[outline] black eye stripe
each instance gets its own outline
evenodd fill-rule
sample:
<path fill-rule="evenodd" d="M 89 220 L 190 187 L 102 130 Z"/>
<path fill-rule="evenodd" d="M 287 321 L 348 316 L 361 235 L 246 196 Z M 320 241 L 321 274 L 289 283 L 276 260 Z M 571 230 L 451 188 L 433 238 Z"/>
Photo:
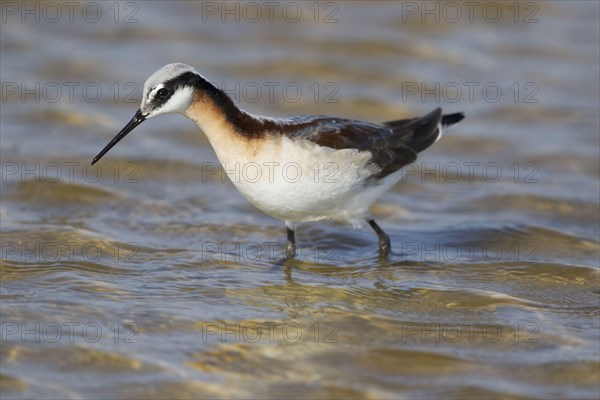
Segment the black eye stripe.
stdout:
<path fill-rule="evenodd" d="M 187 72 L 167 81 L 160 83 L 160 87 L 157 91 L 156 85 L 150 89 L 150 93 L 155 93 L 148 95 L 148 101 L 151 105 L 152 108 L 158 108 L 166 103 L 175 92 L 181 88 L 188 87 L 194 88 L 194 87 L 207 85 L 207 89 L 213 87 L 201 77 L 195 73 L 191 72 Z"/>

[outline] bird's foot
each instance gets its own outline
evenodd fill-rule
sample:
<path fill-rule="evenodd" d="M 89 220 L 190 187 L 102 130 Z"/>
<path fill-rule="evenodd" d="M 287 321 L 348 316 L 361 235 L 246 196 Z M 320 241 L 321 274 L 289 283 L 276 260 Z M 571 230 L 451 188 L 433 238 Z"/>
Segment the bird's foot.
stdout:
<path fill-rule="evenodd" d="M 379 253 L 380 257 L 385 258 L 387 258 L 391 250 L 391 246 L 390 242 L 389 237 L 388 238 L 380 240 L 379 243 Z"/>
<path fill-rule="evenodd" d="M 286 257 L 289 259 L 294 259 L 296 255 L 296 247 L 295 243 L 289 242 L 288 243 L 286 247 Z"/>

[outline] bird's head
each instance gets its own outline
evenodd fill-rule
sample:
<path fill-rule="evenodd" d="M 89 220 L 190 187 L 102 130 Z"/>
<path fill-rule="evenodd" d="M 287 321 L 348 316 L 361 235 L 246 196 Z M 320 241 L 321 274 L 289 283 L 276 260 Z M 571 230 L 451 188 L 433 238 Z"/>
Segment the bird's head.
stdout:
<path fill-rule="evenodd" d="M 114 146 L 136 127 L 145 120 L 160 114 L 177 113 L 184 114 L 194 99 L 194 87 L 200 82 L 205 80 L 200 74 L 191 67 L 185 64 L 175 63 L 164 66 L 151 75 L 145 82 L 140 108 L 126 125 L 92 161 L 92 165 L 98 161 Z"/>

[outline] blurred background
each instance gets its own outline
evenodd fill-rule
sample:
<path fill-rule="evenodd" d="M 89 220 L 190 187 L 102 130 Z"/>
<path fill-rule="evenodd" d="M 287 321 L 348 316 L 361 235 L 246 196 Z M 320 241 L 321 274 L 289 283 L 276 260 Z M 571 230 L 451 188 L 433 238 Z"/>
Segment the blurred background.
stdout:
<path fill-rule="evenodd" d="M 0 45 L 1 235 L 1 304 L 0 383 L 2 398 L 499 398 L 598 398 L 599 392 L 599 49 L 599 3 L 586 1 L 484 2 L 194 2 L 190 1 L 104 2 L 3 2 Z M 274 266 L 285 240 L 284 224 L 258 212 L 229 183 L 205 137 L 192 122 L 178 115 L 161 116 L 137 128 L 94 168 L 88 163 L 137 111 L 146 77 L 171 61 L 190 64 L 250 112 L 267 115 L 326 114 L 377 122 L 424 114 L 439 106 L 446 112 L 464 111 L 467 117 L 406 170 L 406 176 L 372 209 L 377 222 L 391 235 L 393 252 L 387 260 L 378 258 L 374 233 L 324 222 L 299 227 L 300 257 L 285 267 Z"/>

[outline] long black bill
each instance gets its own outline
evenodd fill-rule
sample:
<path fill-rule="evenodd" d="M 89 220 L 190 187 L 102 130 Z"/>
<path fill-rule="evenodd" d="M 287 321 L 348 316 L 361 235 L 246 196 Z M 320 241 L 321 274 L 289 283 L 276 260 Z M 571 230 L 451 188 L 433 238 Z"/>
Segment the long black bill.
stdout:
<path fill-rule="evenodd" d="M 131 120 L 127 124 L 105 147 L 92 161 L 91 165 L 93 165 L 98 161 L 114 146 L 121 140 L 130 132 L 137 126 L 143 122 L 146 118 L 141 112 L 141 110 L 138 110 Z"/>

